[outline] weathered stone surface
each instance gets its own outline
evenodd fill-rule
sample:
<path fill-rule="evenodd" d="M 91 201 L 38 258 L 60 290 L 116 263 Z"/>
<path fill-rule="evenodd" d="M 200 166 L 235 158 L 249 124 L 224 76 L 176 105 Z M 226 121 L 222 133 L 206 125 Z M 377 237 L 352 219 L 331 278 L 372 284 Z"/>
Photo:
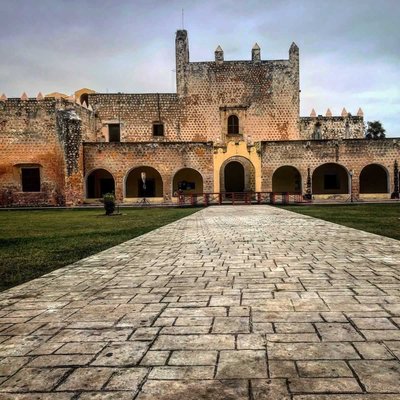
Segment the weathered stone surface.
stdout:
<path fill-rule="evenodd" d="M 51 368 L 46 369 L 38 368 L 23 368 L 0 386 L 0 392 L 19 392 L 52 391 L 62 378 L 70 369 L 64 368 Z"/>
<path fill-rule="evenodd" d="M 290 400 L 290 395 L 285 380 L 279 379 L 258 379 L 251 381 L 251 387 L 252 399 L 257 400 L 262 400 L 266 399 L 273 400 Z"/>
<path fill-rule="evenodd" d="M 217 360 L 218 353 L 215 351 L 174 351 L 171 356 L 169 360 L 169 365 L 215 365 Z"/>
<path fill-rule="evenodd" d="M 398 360 L 394 361 L 363 361 L 353 361 L 349 363 L 354 369 L 361 381 L 365 385 L 367 392 L 400 393 L 400 364 Z"/>
<path fill-rule="evenodd" d="M 250 333 L 249 318 L 243 317 L 216 317 L 214 321 L 212 332 L 215 333 Z"/>
<path fill-rule="evenodd" d="M 107 368 L 91 367 L 93 368 L 78 368 L 73 371 L 67 378 L 56 390 L 62 391 L 66 390 L 71 391 L 101 390 L 109 380 L 111 376 L 117 369 Z"/>
<path fill-rule="evenodd" d="M 354 378 L 301 378 L 299 379 L 290 379 L 289 385 L 291 392 L 296 393 L 350 393 L 348 392 L 358 393 L 362 392 L 362 389 Z"/>
<path fill-rule="evenodd" d="M 206 209 L 189 217 L 61 269 L 17 288 L 0 293 L 0 400 L 129 399 L 153 399 L 340 400 L 397 400 L 400 395 L 399 358 L 400 354 L 399 321 L 388 312 L 396 312 L 396 304 L 400 304 L 398 263 L 400 247 L 396 241 L 266 206 L 255 207 L 237 206 Z M 46 302 L 56 310 L 73 310 L 63 313 L 65 321 L 47 321 Z M 142 297 L 143 303 L 129 303 L 138 294 L 156 296 Z M 288 306 L 301 299 L 308 301 L 296 303 L 307 311 Z M 271 307 L 288 307 L 290 311 L 271 311 Z M 322 300 L 331 311 L 318 311 Z M 38 326 L 31 320 L 42 317 L 44 321 Z M 239 305 L 243 298 L 256 305 Z M 365 244 L 374 241 L 374 246 L 366 249 Z M 206 297 L 211 303 L 203 304 Z"/>
<path fill-rule="evenodd" d="M 117 371 L 112 375 L 105 388 L 107 390 L 129 390 L 136 391 L 141 383 L 144 379 L 148 373 L 148 369 L 144 368 L 125 368 Z"/>
<path fill-rule="evenodd" d="M 120 343 L 114 343 L 104 348 L 97 358 L 90 364 L 98 366 L 132 366 L 137 364 L 141 359 L 146 352 L 149 346 L 146 342 L 124 342 Z"/>
<path fill-rule="evenodd" d="M 217 379 L 240 379 L 263 378 L 268 378 L 266 355 L 265 351 L 255 350 L 240 350 L 238 351 L 221 351 L 216 376 Z"/>
<path fill-rule="evenodd" d="M 214 366 L 199 366 L 174 366 L 154 367 L 149 375 L 149 379 L 172 380 L 193 380 L 197 379 L 201 380 L 208 379 L 212 379 L 214 375 Z"/>
<path fill-rule="evenodd" d="M 240 380 L 228 381 L 221 380 L 191 381 L 160 381 L 148 380 L 143 387 L 137 398 L 139 400 L 152 400 L 156 399 L 163 400 L 173 400 L 180 399 L 195 400 L 202 399 L 225 400 L 248 400 L 248 385 L 247 381 Z"/>
<path fill-rule="evenodd" d="M 268 351 L 270 359 L 295 360 L 335 359 L 356 359 L 360 358 L 351 344 L 345 343 L 276 343 L 272 343 L 268 343 Z"/>
<path fill-rule="evenodd" d="M 353 377 L 352 371 L 344 361 L 298 361 L 297 365 L 300 377 L 317 377 L 315 378 L 324 377 L 334 378 L 341 377 Z"/>
<path fill-rule="evenodd" d="M 235 346 L 235 339 L 233 335 L 160 335 L 152 346 L 152 350 L 212 350 L 233 349 Z"/>

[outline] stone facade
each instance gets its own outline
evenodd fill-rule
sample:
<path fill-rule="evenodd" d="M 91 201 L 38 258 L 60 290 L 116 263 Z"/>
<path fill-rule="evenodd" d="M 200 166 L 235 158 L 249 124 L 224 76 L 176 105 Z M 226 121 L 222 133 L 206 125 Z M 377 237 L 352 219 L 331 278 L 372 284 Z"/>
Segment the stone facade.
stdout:
<path fill-rule="evenodd" d="M 344 109 L 341 116 L 335 116 L 328 110 L 325 116 L 315 114 L 314 109 L 309 117 L 299 117 L 299 49 L 293 42 L 286 60 L 261 60 L 261 50 L 257 44 L 251 50 L 251 59 L 247 61 L 227 61 L 220 46 L 216 49 L 214 62 L 190 62 L 187 31 L 181 30 L 176 33 L 176 93 L 150 94 L 102 94 L 86 88 L 78 90 L 73 97 L 57 94 L 28 99 L 25 93 L 20 99 L 0 97 L 0 206 L 74 205 L 100 198 L 104 192 L 114 191 L 119 202 L 135 202 L 137 198 L 145 197 L 152 201 L 175 201 L 177 192 L 188 193 L 239 191 L 312 193 L 317 197 L 339 198 L 358 197 L 388 197 L 399 189 L 395 186 L 395 162 L 399 159 L 400 139 L 373 140 L 364 140 L 364 122 L 361 108 L 354 117 Z"/>

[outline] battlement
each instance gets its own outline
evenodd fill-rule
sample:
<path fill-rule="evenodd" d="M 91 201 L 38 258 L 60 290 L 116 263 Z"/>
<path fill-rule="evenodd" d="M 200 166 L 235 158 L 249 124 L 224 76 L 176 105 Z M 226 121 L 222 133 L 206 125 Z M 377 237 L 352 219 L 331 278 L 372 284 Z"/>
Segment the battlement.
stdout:
<path fill-rule="evenodd" d="M 325 115 L 317 115 L 313 108 L 309 117 L 300 117 L 300 138 L 304 140 L 338 139 L 360 139 L 364 138 L 364 120 L 363 111 L 359 108 L 356 115 L 353 115 L 343 108 L 340 116 L 334 116 L 329 108 L 328 108 Z"/>
<path fill-rule="evenodd" d="M 224 52 L 221 46 L 218 45 L 214 53 L 215 59 L 215 63 L 220 64 L 227 62 L 235 63 L 236 62 L 253 64 L 264 63 L 268 63 L 276 61 L 281 62 L 283 61 L 298 62 L 299 50 L 298 46 L 293 42 L 290 47 L 288 53 L 289 55 L 288 59 L 276 60 L 261 60 L 261 49 L 257 42 L 255 43 L 251 50 L 251 56 L 249 60 L 225 60 L 224 56 Z M 178 30 L 176 33 L 176 60 L 179 65 L 192 63 L 201 64 L 211 64 L 207 61 L 205 62 L 199 61 L 191 62 L 189 55 L 189 48 L 188 35 L 186 30 Z"/>

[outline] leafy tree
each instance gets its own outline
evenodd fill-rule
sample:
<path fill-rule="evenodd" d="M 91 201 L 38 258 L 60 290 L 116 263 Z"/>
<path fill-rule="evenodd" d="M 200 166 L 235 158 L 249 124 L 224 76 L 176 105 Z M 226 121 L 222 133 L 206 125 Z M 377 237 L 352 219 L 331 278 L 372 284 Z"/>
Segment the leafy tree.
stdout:
<path fill-rule="evenodd" d="M 367 124 L 367 128 L 365 134 L 366 139 L 371 139 L 375 140 L 380 139 L 384 139 L 385 137 L 385 130 L 382 125 L 380 121 L 369 121 Z"/>

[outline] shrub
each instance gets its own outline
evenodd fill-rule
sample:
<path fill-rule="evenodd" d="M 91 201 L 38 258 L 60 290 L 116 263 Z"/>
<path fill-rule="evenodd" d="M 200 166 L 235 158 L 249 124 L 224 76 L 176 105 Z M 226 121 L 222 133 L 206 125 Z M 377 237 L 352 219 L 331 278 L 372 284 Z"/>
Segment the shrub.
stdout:
<path fill-rule="evenodd" d="M 103 199 L 104 207 L 106 215 L 112 215 L 115 209 L 115 197 L 113 193 L 108 193 L 103 195 Z"/>

